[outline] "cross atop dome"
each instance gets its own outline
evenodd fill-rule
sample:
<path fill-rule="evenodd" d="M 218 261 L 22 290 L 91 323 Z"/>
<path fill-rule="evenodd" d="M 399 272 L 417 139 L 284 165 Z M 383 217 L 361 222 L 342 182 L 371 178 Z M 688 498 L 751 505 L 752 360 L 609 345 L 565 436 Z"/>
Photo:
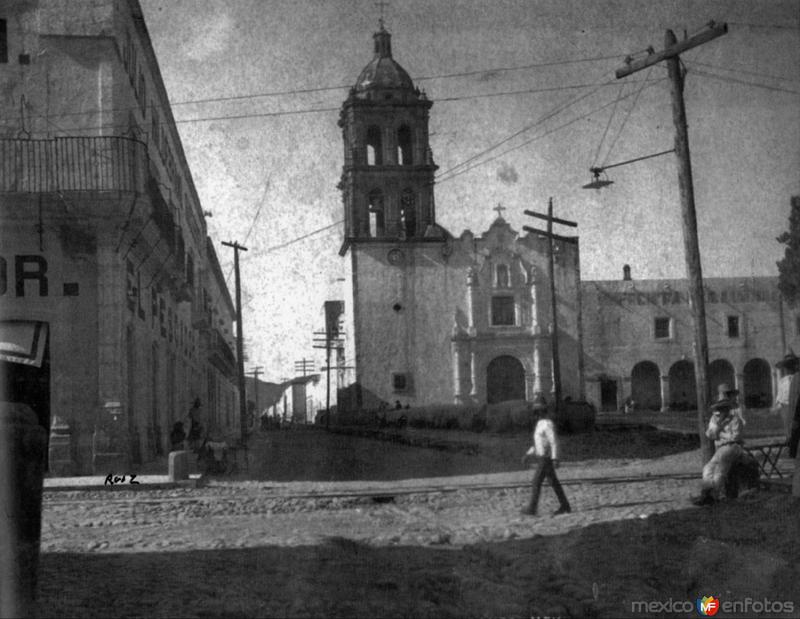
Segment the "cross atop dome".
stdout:
<path fill-rule="evenodd" d="M 497 206 L 492 209 L 493 210 L 497 211 L 499 219 L 503 219 L 502 215 L 502 211 L 507 210 L 505 206 L 504 208 L 501 203 L 498 203 Z"/>
<path fill-rule="evenodd" d="M 385 21 L 384 18 L 384 11 L 385 7 L 389 5 L 390 3 L 386 1 L 379 1 L 374 3 L 375 6 L 379 7 L 380 11 L 379 26 L 380 30 L 384 30 Z"/>

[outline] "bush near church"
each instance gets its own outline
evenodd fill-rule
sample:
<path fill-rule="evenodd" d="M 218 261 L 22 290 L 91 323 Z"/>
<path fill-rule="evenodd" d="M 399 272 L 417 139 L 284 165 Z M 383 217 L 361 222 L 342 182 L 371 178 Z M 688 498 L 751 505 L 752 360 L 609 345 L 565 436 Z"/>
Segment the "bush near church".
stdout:
<path fill-rule="evenodd" d="M 403 409 L 393 409 L 341 412 L 332 416 L 332 422 L 340 426 L 375 426 L 400 429 L 407 427 L 426 429 L 454 429 L 477 432 L 487 431 L 497 433 L 533 431 L 533 414 L 532 403 L 524 400 L 513 400 L 489 405 L 472 405 L 436 404 Z M 586 402 L 567 401 L 563 403 L 562 412 L 556 420 L 559 431 L 566 433 L 579 433 L 593 430 L 596 412 L 593 406 Z"/>

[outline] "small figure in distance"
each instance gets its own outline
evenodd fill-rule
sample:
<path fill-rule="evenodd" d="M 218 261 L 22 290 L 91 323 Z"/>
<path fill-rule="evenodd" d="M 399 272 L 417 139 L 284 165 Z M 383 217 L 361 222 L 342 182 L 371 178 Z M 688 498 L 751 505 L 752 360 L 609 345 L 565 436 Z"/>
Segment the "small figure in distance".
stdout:
<path fill-rule="evenodd" d="M 202 406 L 200 398 L 195 398 L 193 404 L 188 413 L 188 418 L 190 423 L 188 437 L 189 448 L 193 451 L 198 451 L 202 437 L 202 425 L 200 421 L 201 409 Z"/>
<path fill-rule="evenodd" d="M 186 438 L 186 434 L 184 430 L 184 424 L 180 421 L 176 421 L 170 434 L 170 438 L 172 451 L 179 451 L 184 449 L 184 442 Z"/>
<path fill-rule="evenodd" d="M 559 508 L 553 515 L 569 513 L 571 508 L 554 470 L 558 467 L 558 443 L 553 420 L 553 413 L 548 407 L 545 399 L 541 394 L 537 394 L 534 401 L 533 414 L 538 417 L 533 434 L 533 444 L 522 458 L 523 465 L 527 465 L 529 458 L 536 458 L 539 462 L 532 483 L 532 493 L 529 506 L 521 511 L 524 515 L 537 515 L 540 492 L 545 478 L 549 478 L 560 504 Z"/>

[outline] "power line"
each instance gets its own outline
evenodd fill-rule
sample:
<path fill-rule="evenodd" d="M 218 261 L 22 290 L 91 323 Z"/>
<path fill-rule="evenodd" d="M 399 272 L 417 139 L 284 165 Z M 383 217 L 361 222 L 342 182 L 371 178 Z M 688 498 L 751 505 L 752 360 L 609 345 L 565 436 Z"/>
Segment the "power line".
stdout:
<path fill-rule="evenodd" d="M 443 179 L 437 179 L 437 183 L 446 182 L 461 174 L 480 166 L 495 160 L 504 155 L 519 149 L 539 139 L 543 138 L 593 114 L 612 105 L 613 101 L 605 104 L 569 121 L 542 134 L 536 136 L 516 146 L 510 148 L 488 159 L 478 162 Z M 663 78 L 646 85 L 645 88 L 649 88 L 667 79 Z M 634 95 L 631 93 L 623 98 Z"/>
<path fill-rule="evenodd" d="M 504 91 L 496 93 L 488 93 L 438 98 L 434 101 L 437 103 L 442 102 L 448 102 L 500 96 L 505 96 L 521 94 L 528 94 L 548 92 L 558 92 L 567 90 L 580 89 L 592 87 L 603 87 L 615 85 L 613 81 L 597 83 L 599 82 L 552 87 L 538 88 L 510 91 Z M 635 80 L 638 82 L 647 80 Z"/>
<path fill-rule="evenodd" d="M 182 100 L 166 103 L 171 107 L 182 105 L 187 105 L 245 100 L 251 99 L 284 96 L 292 96 L 331 91 L 338 91 L 352 87 L 352 84 L 336 85 L 245 94 Z M 601 61 L 621 58 L 620 54 L 613 55 L 553 61 L 516 66 L 493 67 L 485 69 L 418 77 L 415 81 L 426 81 L 459 77 L 525 70 L 536 68 Z M 107 110 L 86 110 L 63 113 L 55 116 L 62 117 L 91 114 L 132 111 L 141 108 L 137 105 L 128 107 L 105 109 Z M 164 106 L 159 104 L 158 109 L 164 110 Z"/>
<path fill-rule="evenodd" d="M 270 186 L 270 180 L 268 179 L 266 183 L 260 200 L 257 209 L 247 233 L 244 242 L 246 244 L 258 218 L 263 207 L 266 201 L 266 197 Z M 229 271 L 226 277 L 226 282 L 230 277 L 233 271 L 233 267 Z"/>
<path fill-rule="evenodd" d="M 772 79 L 786 81 L 800 82 L 800 79 L 774 75 L 769 74 L 758 71 L 753 71 L 737 68 L 730 68 L 703 62 L 696 60 L 691 60 L 689 64 L 698 65 L 714 69 L 745 74 L 750 75 Z"/>
<path fill-rule="evenodd" d="M 782 25 L 760 24 L 756 24 L 745 22 L 730 22 L 726 22 L 731 25 L 735 25 L 751 27 L 756 28 L 777 29 L 800 30 L 800 27 L 796 26 Z"/>
<path fill-rule="evenodd" d="M 516 137 L 534 128 L 554 116 L 582 100 L 590 96 L 599 90 L 599 84 L 593 91 L 577 97 L 570 101 L 555 108 L 547 114 L 541 117 L 534 122 L 526 126 L 503 139 L 499 142 L 440 173 L 437 179 L 445 176 L 499 147 Z"/>
<path fill-rule="evenodd" d="M 645 84 L 651 72 L 653 67 L 650 67 L 645 77 L 645 80 L 642 81 L 642 85 L 638 90 L 631 106 L 628 110 L 608 150 L 602 165 L 605 166 L 611 154 L 616 143 L 621 135 L 624 128 L 632 112 L 635 108 L 641 93 L 644 90 Z"/>
<path fill-rule="evenodd" d="M 315 108 L 306 108 L 268 112 L 257 112 L 235 115 L 207 116 L 174 120 L 175 124 L 188 124 L 200 122 L 209 122 L 227 120 L 236 120 L 306 114 L 311 113 L 335 112 L 340 110 L 340 106 L 335 107 Z M 451 102 L 474 99 L 503 96 L 511 96 L 523 94 L 534 94 L 546 92 L 555 92 L 585 88 L 594 86 L 607 87 L 615 82 L 576 84 L 552 87 L 527 89 L 494 93 L 488 93 L 468 94 L 438 99 L 435 102 Z M 89 128 L 75 127 L 61 131 L 65 133 L 72 131 L 106 129 L 122 129 L 127 125 L 117 124 L 108 124 Z M 55 118 L 78 115 L 87 115 L 97 112 L 89 111 L 69 112 L 48 116 Z M 157 126 L 167 126 L 172 124 L 168 121 L 160 121 Z M 103 113 L 118 111 L 112 109 Z M 38 117 L 45 118 L 41 113 Z"/>
<path fill-rule="evenodd" d="M 716 74 L 696 69 L 692 72 L 696 74 L 732 83 L 756 87 L 768 90 L 796 94 L 800 94 L 800 90 L 795 90 L 762 84 L 731 77 Z"/>
<path fill-rule="evenodd" d="M 267 248 L 264 253 L 267 253 L 279 250 L 327 230 L 343 223 L 344 219 L 339 221 L 301 236 L 279 245 Z"/>
<path fill-rule="evenodd" d="M 622 96 L 626 82 L 622 82 L 617 96 L 614 102 L 614 106 L 610 114 L 596 152 L 593 161 L 592 165 L 596 165 L 602 146 L 612 122 L 616 112 L 617 106 Z"/>

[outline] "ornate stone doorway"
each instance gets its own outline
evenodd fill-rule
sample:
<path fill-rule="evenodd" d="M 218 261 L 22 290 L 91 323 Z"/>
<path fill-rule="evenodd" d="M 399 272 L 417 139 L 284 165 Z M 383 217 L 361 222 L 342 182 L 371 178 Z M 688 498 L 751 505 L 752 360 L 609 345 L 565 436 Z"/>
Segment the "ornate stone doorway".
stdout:
<path fill-rule="evenodd" d="M 487 403 L 491 404 L 511 400 L 524 400 L 526 396 L 525 385 L 525 373 L 522 363 L 514 357 L 506 355 L 497 357 L 490 362 L 487 368 Z"/>

